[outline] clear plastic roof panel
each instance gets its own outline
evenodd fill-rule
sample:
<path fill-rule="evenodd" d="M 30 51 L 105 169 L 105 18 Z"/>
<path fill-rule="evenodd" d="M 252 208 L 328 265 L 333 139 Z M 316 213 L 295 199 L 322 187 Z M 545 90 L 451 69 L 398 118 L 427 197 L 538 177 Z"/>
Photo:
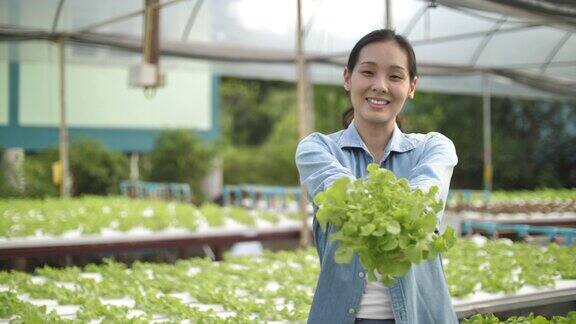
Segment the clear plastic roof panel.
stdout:
<path fill-rule="evenodd" d="M 0 24 L 13 25 L 50 30 L 53 22 L 54 15 L 58 6 L 58 0 L 48 0 L 44 1 L 28 0 L 2 0 L 0 3 Z"/>
<path fill-rule="evenodd" d="M 545 75 L 560 79 L 567 81 L 574 80 L 576 79 L 576 66 L 572 65 L 573 66 L 549 66 L 545 71 L 544 75 Z M 542 73 L 539 67 L 538 69 L 532 69 L 531 72 L 535 74 Z"/>
<path fill-rule="evenodd" d="M 576 32 L 565 32 L 564 36 L 568 37 L 565 43 L 559 50 L 555 56 L 553 60 L 559 62 L 566 61 L 571 61 L 573 64 L 576 59 Z"/>
<path fill-rule="evenodd" d="M 560 41 L 564 34 L 554 29 L 545 27 L 538 27 L 527 30 L 522 30 L 494 35 L 484 49 L 479 57 L 477 64 L 483 66 L 501 66 L 536 63 L 544 61 Z M 509 49 L 503 52 L 503 48 Z M 576 47 L 573 52 L 576 54 Z"/>
<path fill-rule="evenodd" d="M 424 62 L 434 64 L 443 64 L 467 66 L 473 56 L 476 49 L 481 43 L 481 39 L 477 38 L 471 38 L 473 39 L 468 39 L 445 42 L 432 42 L 419 43 L 415 42 L 414 48 L 417 59 L 420 63 Z"/>
<path fill-rule="evenodd" d="M 454 9 L 446 7 L 429 8 L 427 3 L 418 1 L 419 6 L 418 10 L 407 15 L 409 19 L 416 17 L 415 24 L 409 25 L 407 20 L 400 20 L 396 26 L 405 34 L 409 36 L 411 40 L 418 41 L 428 41 L 432 39 L 474 33 L 481 33 L 491 28 L 495 23 L 494 21 L 501 17 L 487 17 L 470 15 Z M 447 20 L 451 23 L 446 24 Z"/>

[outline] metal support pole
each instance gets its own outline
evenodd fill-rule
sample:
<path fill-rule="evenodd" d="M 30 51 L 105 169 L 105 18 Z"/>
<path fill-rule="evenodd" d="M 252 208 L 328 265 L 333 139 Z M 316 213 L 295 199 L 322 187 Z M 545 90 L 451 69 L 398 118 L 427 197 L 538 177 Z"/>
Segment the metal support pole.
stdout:
<path fill-rule="evenodd" d="M 59 46 L 59 67 L 60 89 L 60 114 L 59 137 L 59 152 L 62 171 L 62 182 L 60 188 L 60 193 L 62 199 L 70 196 L 69 160 L 68 145 L 68 136 L 66 122 L 66 109 L 65 86 L 65 38 L 60 38 L 58 42 Z"/>
<path fill-rule="evenodd" d="M 492 190 L 493 173 L 492 160 L 491 130 L 491 85 L 490 80 L 488 75 L 484 75 L 483 78 L 483 132 L 484 152 L 483 156 L 484 160 L 484 170 L 483 174 L 484 180 L 484 189 L 488 191 Z"/>
<path fill-rule="evenodd" d="M 137 152 L 132 152 L 130 156 L 130 180 L 135 182 L 139 180 L 140 173 L 139 170 L 139 153 Z"/>
<path fill-rule="evenodd" d="M 309 88 L 306 63 L 303 51 L 301 5 L 301 0 L 297 0 L 297 13 L 296 36 L 296 50 L 297 76 L 298 119 L 298 136 L 300 140 L 306 136 L 311 132 L 313 123 L 313 115 L 311 95 Z M 299 203 L 299 208 L 302 219 L 300 246 L 304 247 L 308 245 L 309 238 L 307 205 L 308 206 L 306 190 L 302 185 Z"/>
<path fill-rule="evenodd" d="M 25 153 L 24 149 L 20 148 L 6 148 L 2 153 L 1 161 L 0 166 L 0 177 L 3 177 L 7 184 L 9 188 L 21 193 L 23 193 L 25 189 L 26 185 L 26 180 L 23 168 L 25 157 Z"/>
<path fill-rule="evenodd" d="M 392 0 L 386 0 L 385 5 L 385 23 L 386 29 L 393 29 L 393 24 L 392 5 Z"/>
<path fill-rule="evenodd" d="M 159 59 L 159 18 L 160 20 L 159 11 L 159 0 L 145 0 L 145 20 L 144 41 L 144 45 L 143 54 L 144 62 L 149 64 L 158 65 Z"/>

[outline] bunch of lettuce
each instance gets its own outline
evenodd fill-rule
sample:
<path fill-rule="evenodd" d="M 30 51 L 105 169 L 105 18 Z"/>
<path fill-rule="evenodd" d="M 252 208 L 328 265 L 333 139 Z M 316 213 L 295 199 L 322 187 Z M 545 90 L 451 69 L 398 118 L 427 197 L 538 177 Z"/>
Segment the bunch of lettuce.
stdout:
<path fill-rule="evenodd" d="M 358 254 L 360 262 L 367 270 L 369 281 L 377 281 L 375 270 L 381 275 L 381 282 L 386 285 L 394 283 L 396 277 L 403 276 L 410 268 L 412 264 L 417 264 L 424 260 L 436 259 L 438 253 L 447 251 L 454 243 L 456 239 L 453 228 L 448 227 L 442 235 L 435 233 L 437 223 L 436 214 L 442 210 L 443 202 L 436 198 L 439 189 L 435 186 L 425 192 L 419 189 L 412 191 L 406 179 L 397 179 L 391 171 L 379 168 L 378 164 L 371 164 L 367 166 L 368 178 L 352 181 L 348 178 L 342 178 L 337 180 L 323 192 L 318 193 L 313 200 L 319 208 L 316 215 L 319 224 L 325 229 L 329 222 L 336 228 L 335 232 L 331 234 L 331 241 L 338 240 L 339 245 L 335 253 L 335 262 L 340 263 L 351 263 L 354 253 Z"/>

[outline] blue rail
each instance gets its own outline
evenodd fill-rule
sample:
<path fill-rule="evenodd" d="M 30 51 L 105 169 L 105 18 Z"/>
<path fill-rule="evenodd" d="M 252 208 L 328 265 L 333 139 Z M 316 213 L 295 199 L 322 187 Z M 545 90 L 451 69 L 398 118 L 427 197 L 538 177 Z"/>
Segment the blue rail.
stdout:
<path fill-rule="evenodd" d="M 272 186 L 258 185 L 241 184 L 237 185 L 228 185 L 224 186 L 223 197 L 223 204 L 226 206 L 231 205 L 242 206 L 242 199 L 249 198 L 254 205 L 258 201 L 264 201 L 268 207 L 278 203 L 281 204 L 286 205 L 289 200 L 299 201 L 301 192 L 299 187 L 292 187 Z"/>
<path fill-rule="evenodd" d="M 143 198 L 151 198 L 169 200 L 176 200 L 191 203 L 192 195 L 190 185 L 186 183 L 163 183 L 140 181 L 125 180 L 120 182 L 120 190 L 122 195 L 130 197 Z"/>
<path fill-rule="evenodd" d="M 532 234 L 545 236 L 551 240 L 558 236 L 563 236 L 565 239 L 566 245 L 572 245 L 576 243 L 576 228 L 570 228 L 547 226 L 533 226 L 522 224 L 503 224 L 490 222 L 466 220 L 462 224 L 462 234 L 466 235 L 473 232 L 473 230 L 481 231 L 492 236 L 501 232 L 513 232 L 521 238 L 524 238 Z"/>

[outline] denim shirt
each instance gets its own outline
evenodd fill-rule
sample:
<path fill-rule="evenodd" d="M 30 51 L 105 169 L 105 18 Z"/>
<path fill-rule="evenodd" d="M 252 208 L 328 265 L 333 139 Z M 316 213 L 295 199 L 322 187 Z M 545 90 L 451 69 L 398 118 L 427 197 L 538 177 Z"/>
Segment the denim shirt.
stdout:
<path fill-rule="evenodd" d="M 307 190 L 310 200 L 319 192 L 323 191 L 335 180 L 341 177 L 363 178 L 367 176 L 366 166 L 374 160 L 352 121 L 348 128 L 328 135 L 314 133 L 305 138 L 299 143 L 296 153 L 296 162 L 300 176 L 300 180 Z M 328 236 L 336 230 L 331 224 L 322 230 L 314 216 L 313 227 L 313 234 L 320 261 L 321 270 L 307 323 L 354 323 L 359 307 L 366 283 L 366 270 L 360 263 L 357 253 L 350 264 L 336 264 L 334 258 L 334 254 L 339 242 L 329 243 Z M 397 177 L 407 178 L 412 189 L 417 188 L 426 189 L 433 185 L 438 185 L 440 197 L 445 203 L 453 170 L 458 161 L 453 143 L 446 137 L 439 133 L 433 132 L 426 134 L 405 134 L 396 126 L 384 153 L 380 167 L 393 171 Z M 440 257 L 412 266 L 408 272 L 389 287 L 390 299 L 395 321 L 399 324 L 425 324 L 432 323 L 445 324 L 458 323 L 448 291 Z M 444 210 L 437 215 L 439 224 Z M 314 206 L 315 213 L 318 206 Z"/>

